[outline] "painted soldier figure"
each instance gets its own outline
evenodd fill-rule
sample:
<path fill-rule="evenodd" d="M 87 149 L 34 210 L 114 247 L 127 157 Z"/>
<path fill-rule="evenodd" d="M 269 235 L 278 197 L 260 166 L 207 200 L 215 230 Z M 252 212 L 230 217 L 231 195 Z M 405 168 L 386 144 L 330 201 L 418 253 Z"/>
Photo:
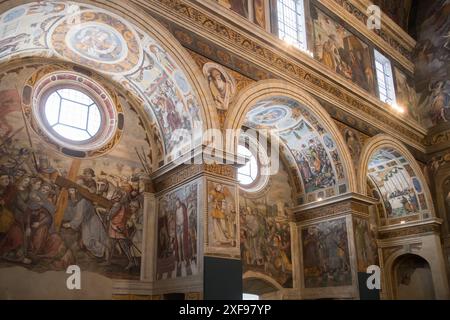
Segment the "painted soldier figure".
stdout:
<path fill-rule="evenodd" d="M 108 259 L 108 263 L 110 264 L 114 251 L 118 245 L 123 253 L 125 254 L 128 260 L 128 265 L 124 268 L 129 271 L 132 267 L 137 266 L 136 260 L 131 251 L 132 243 L 128 237 L 127 222 L 130 216 L 127 195 L 123 190 L 117 189 L 114 194 L 112 200 L 114 204 L 107 216 L 108 223 L 108 233 L 110 240 L 110 250 Z"/>

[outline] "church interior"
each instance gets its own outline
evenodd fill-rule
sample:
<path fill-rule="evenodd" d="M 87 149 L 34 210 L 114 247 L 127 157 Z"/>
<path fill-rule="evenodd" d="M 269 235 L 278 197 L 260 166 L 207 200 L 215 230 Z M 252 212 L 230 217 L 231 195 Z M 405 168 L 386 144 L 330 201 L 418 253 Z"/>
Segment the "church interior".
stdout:
<path fill-rule="evenodd" d="M 213 300 L 217 299 L 302 300 L 449 300 L 450 294 L 450 2 L 446 0 L 74 0 L 0 0 L 0 299 L 149 300 Z"/>

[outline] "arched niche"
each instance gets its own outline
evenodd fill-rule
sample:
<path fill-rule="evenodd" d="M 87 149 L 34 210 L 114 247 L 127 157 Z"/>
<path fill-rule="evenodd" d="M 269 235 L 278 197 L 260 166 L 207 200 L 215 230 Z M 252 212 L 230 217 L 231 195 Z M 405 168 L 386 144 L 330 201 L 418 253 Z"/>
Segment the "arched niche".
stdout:
<path fill-rule="evenodd" d="M 446 232 L 449 233 L 450 231 L 450 163 L 446 163 L 439 167 L 433 174 L 433 178 L 432 183 L 434 183 L 434 190 L 437 190 L 434 195 L 436 207 L 436 215 L 440 218 L 444 220 L 444 224 Z"/>
<path fill-rule="evenodd" d="M 435 293 L 430 265 L 427 260 L 420 256 L 415 254 L 405 254 L 396 258 L 392 267 L 393 281 L 392 286 L 394 289 L 394 298 L 397 300 L 435 300 Z"/>
<path fill-rule="evenodd" d="M 229 110 L 225 123 L 225 129 L 240 130 L 243 126 L 257 130 L 263 129 L 267 130 L 279 138 L 280 150 L 285 153 L 284 158 L 289 162 L 289 167 L 297 170 L 304 193 L 303 197 L 297 199 L 297 204 L 302 204 L 328 198 L 349 192 L 356 192 L 356 183 L 354 169 L 348 149 L 340 133 L 332 119 L 319 103 L 306 92 L 281 80 L 265 80 L 260 81 L 241 92 Z M 233 141 L 227 141 L 227 145 L 231 150 L 235 150 L 238 139 L 235 136 Z"/>
<path fill-rule="evenodd" d="M 217 115 L 206 81 L 198 67 L 188 53 L 163 26 L 151 16 L 127 2 L 102 0 L 77 2 L 59 1 L 16 1 L 12 4 L 8 2 L 0 6 L 0 14 L 2 41 L 2 48 L 0 54 L 0 63 L 6 63 L 12 59 L 37 56 L 49 58 L 55 58 L 75 63 L 96 71 L 120 85 L 126 90 L 133 93 L 140 103 L 149 120 L 159 130 L 164 147 L 164 157 L 166 163 L 191 148 L 192 140 L 199 144 L 204 129 L 218 127 Z"/>
<path fill-rule="evenodd" d="M 392 137 L 385 135 L 379 135 L 370 139 L 363 149 L 362 155 L 359 164 L 360 171 L 358 177 L 359 192 L 380 199 L 380 204 L 378 205 L 379 223 L 381 225 L 403 224 L 409 221 L 414 221 L 428 219 L 435 216 L 434 208 L 429 188 L 421 169 L 412 155 L 406 147 Z M 369 179 L 372 187 L 371 188 L 366 187 Z"/>
<path fill-rule="evenodd" d="M 278 291 L 284 290 L 283 288 L 277 281 L 270 277 L 264 274 L 257 272 L 247 271 L 243 276 L 243 293 L 256 294 L 254 295 L 260 296 L 268 294 L 272 294 Z"/>

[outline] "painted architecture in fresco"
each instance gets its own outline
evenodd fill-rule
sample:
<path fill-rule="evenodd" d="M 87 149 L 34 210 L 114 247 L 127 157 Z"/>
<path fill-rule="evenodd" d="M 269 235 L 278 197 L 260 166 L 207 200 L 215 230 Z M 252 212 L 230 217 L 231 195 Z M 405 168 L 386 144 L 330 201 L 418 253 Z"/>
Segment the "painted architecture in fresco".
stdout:
<path fill-rule="evenodd" d="M 297 102 L 283 97 L 276 97 L 268 101 L 259 101 L 252 109 L 247 116 L 246 125 L 252 128 L 275 130 L 279 135 L 282 142 L 288 151 L 287 161 L 290 161 L 289 166 L 296 168 L 302 181 L 305 194 L 302 201 L 310 202 L 320 198 L 324 199 L 342 193 L 346 193 L 346 179 L 340 156 L 335 142 L 328 132 L 317 120 L 314 115 Z"/>
<path fill-rule="evenodd" d="M 321 0 L 290 1 L 284 0 L 81 1 L 43 1 L 14 6 L 13 1 L 0 1 L 0 299 L 38 298 L 169 299 L 210 299 L 211 292 L 228 295 L 221 282 L 208 280 L 211 274 L 232 286 L 233 299 L 240 299 L 243 292 L 254 293 L 262 299 L 360 299 L 365 285 L 358 277 L 372 265 L 382 266 L 380 299 L 449 299 L 450 233 L 450 132 L 446 132 L 450 120 L 449 39 L 449 0 L 426 2 L 373 0 L 396 22 L 383 20 L 381 30 L 366 30 L 365 1 Z M 190 163 L 206 149 L 192 147 L 208 128 L 223 133 L 240 129 L 239 136 L 225 137 L 227 163 Z M 380 101 L 374 63 L 374 48 L 390 60 L 397 104 L 405 111 Z M 304 10 L 305 30 L 296 29 L 293 36 L 305 33 L 308 53 L 275 37 L 284 25 L 278 19 L 287 10 Z M 56 126 L 64 125 L 77 107 L 82 109 L 79 125 L 69 128 L 89 134 L 87 141 L 53 135 Z M 67 292 L 67 266 L 78 265 L 83 273 L 83 290 Z M 411 26 L 411 9 L 417 16 L 417 48 L 404 30 Z M 258 129 L 259 138 L 270 135 L 268 146 L 256 151 L 251 129 Z M 247 166 L 241 166 L 234 152 L 245 146 L 252 156 Z M 279 169 L 267 176 L 267 161 L 279 160 Z M 80 89 L 73 101 L 65 92 Z M 91 116 L 97 119 L 95 128 L 88 127 Z"/>
<path fill-rule="evenodd" d="M 169 159 L 177 155 L 184 146 L 191 143 L 193 137 L 184 136 L 176 129 L 185 129 L 189 132 L 193 132 L 202 127 L 198 105 L 189 83 L 179 67 L 152 38 L 119 17 L 85 5 L 72 4 L 68 2 L 42 2 L 38 4 L 23 5 L 4 14 L 0 19 L 2 23 L 0 35 L 14 34 L 14 36 L 3 38 L 0 59 L 7 55 L 20 55 L 32 50 L 38 50 L 51 56 L 56 56 L 92 68 L 113 78 L 143 102 L 149 118 L 158 125 L 165 153 Z M 80 23 L 84 28 L 79 28 Z"/>
<path fill-rule="evenodd" d="M 157 241 L 157 279 L 162 280 L 180 277 L 186 277 L 194 275 L 198 273 L 198 262 L 197 255 L 198 251 L 197 222 L 197 217 L 199 210 L 198 204 L 199 194 L 199 182 L 195 181 L 185 186 L 165 194 L 158 200 Z"/>
<path fill-rule="evenodd" d="M 396 151 L 381 149 L 372 159 L 369 168 L 369 176 L 375 184 L 378 192 L 381 196 L 386 212 L 388 218 L 400 217 L 423 212 L 429 212 L 428 205 L 424 194 L 424 190 L 418 177 L 406 159 Z"/>
<path fill-rule="evenodd" d="M 303 228 L 301 232 L 303 253 L 304 282 L 306 288 L 345 286 L 351 285 L 352 279 L 350 263 L 346 221 L 345 219 L 338 219 L 324 222 Z"/>

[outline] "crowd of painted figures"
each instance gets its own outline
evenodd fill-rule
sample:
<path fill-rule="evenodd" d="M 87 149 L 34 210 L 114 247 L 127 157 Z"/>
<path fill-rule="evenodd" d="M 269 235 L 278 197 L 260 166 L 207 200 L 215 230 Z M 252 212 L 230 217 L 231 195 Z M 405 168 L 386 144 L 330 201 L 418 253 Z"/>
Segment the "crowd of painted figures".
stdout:
<path fill-rule="evenodd" d="M 240 210 L 241 238 L 241 254 L 243 261 L 244 269 L 251 270 L 264 273 L 273 277 L 282 285 L 286 285 L 291 280 L 290 276 L 292 272 L 290 238 L 290 233 L 289 226 L 287 222 L 273 215 L 263 213 L 258 207 L 247 207 L 241 206 Z"/>
<path fill-rule="evenodd" d="M 0 156 L 0 260 L 32 267 L 38 265 L 47 270 L 59 270 L 77 262 L 77 251 L 81 250 L 101 265 L 119 264 L 121 270 L 129 270 L 139 265 L 143 226 L 143 199 L 142 186 L 143 176 L 137 173 L 130 177 L 110 175 L 87 167 L 81 170 L 82 174 L 70 179 L 68 170 L 63 168 L 64 162 L 56 160 L 51 161 L 45 153 L 37 154 L 27 148 L 17 147 L 10 138 L 3 137 L 1 141 Z M 66 229 L 78 235 L 74 243 L 70 243 L 64 236 Z"/>
<path fill-rule="evenodd" d="M 159 200 L 158 223 L 157 268 L 157 279 L 165 279 L 189 276 L 197 273 L 197 226 L 198 196 L 198 184 L 196 182 L 166 194 Z"/>

